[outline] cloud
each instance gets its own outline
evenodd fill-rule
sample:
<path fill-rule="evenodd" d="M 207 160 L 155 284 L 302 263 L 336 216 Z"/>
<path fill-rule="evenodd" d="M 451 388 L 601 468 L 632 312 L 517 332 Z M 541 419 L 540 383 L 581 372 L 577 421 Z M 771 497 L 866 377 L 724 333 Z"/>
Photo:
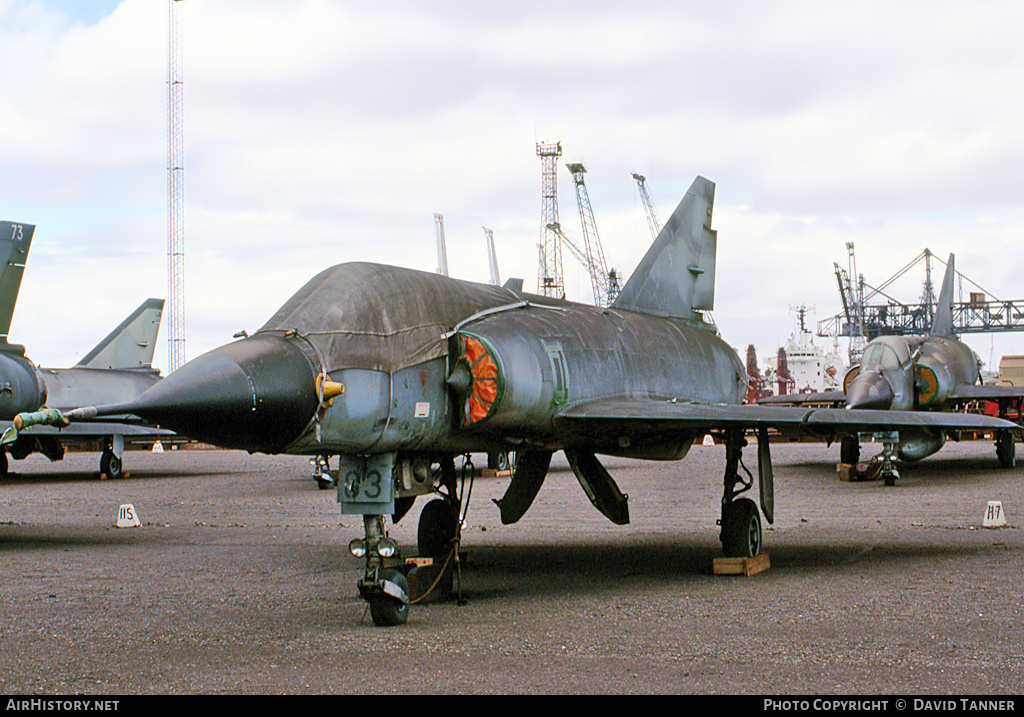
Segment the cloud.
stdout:
<path fill-rule="evenodd" d="M 664 219 L 698 173 L 717 182 L 715 222 L 720 242 L 717 320 L 727 340 L 770 355 L 796 324 L 789 306 L 815 305 L 818 319 L 840 311 L 832 264 L 847 262 L 846 242 L 854 242 L 860 270 L 883 280 L 928 247 L 939 256 L 955 250 L 960 270 L 1011 299 L 1017 284 L 1022 142 L 1017 129 L 1024 104 L 1022 48 L 1014 35 L 1023 11 L 1012 3 L 860 3 L 845 7 L 790 1 L 771 4 L 587 3 L 243 2 L 182 2 L 183 18 L 187 338 L 189 358 L 259 324 L 324 265 L 358 259 L 434 269 L 434 211 L 444 214 L 452 275 L 486 280 L 483 225 L 494 230 L 503 277 L 518 275 L 534 286 L 540 218 L 540 167 L 535 142 L 562 141 L 566 159 L 586 162 L 588 189 L 609 264 L 630 271 L 651 241 L 630 171 L 642 173 Z M 6 163 L 0 186 L 4 217 L 40 225 L 11 333 L 38 362 L 75 361 L 145 297 L 166 295 L 167 5 L 143 0 L 124 0 L 106 17 L 77 19 L 42 2 L 0 2 L 0 153 Z M 568 233 L 580 236 L 570 174 L 560 165 L 561 222 Z M 589 299 L 589 280 L 567 255 L 566 282 L 572 298 Z M 922 276 L 904 290 L 915 300 Z"/>

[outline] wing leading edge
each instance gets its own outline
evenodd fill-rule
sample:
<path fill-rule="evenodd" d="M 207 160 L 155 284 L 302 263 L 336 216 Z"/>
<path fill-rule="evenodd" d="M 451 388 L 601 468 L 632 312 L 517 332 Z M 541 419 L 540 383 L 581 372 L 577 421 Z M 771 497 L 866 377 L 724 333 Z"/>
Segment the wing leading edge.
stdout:
<path fill-rule="evenodd" d="M 1024 387 L 1018 386 L 965 385 L 959 385 L 949 399 L 956 401 L 988 400 L 997 401 L 1018 398 L 1024 398 Z"/>
<path fill-rule="evenodd" d="M 555 419 L 555 424 L 575 435 L 599 435 L 632 434 L 647 431 L 667 432 L 739 428 L 773 428 L 783 433 L 800 433 L 823 436 L 858 432 L 904 430 L 937 430 L 952 431 L 1009 429 L 1021 431 L 1021 427 L 1011 422 L 985 415 L 947 412 L 872 410 L 854 410 L 789 406 L 702 404 L 649 399 L 629 400 L 608 399 L 578 404 L 564 409 Z"/>
<path fill-rule="evenodd" d="M 998 386 L 974 384 L 975 385 L 960 384 L 949 397 L 950 401 L 957 403 L 981 400 L 1001 401 L 1024 397 L 1024 387 L 1018 386 Z M 760 405 L 796 405 L 830 403 L 837 407 L 845 403 L 845 394 L 840 389 L 822 392 L 787 394 L 766 397 L 758 400 Z"/>

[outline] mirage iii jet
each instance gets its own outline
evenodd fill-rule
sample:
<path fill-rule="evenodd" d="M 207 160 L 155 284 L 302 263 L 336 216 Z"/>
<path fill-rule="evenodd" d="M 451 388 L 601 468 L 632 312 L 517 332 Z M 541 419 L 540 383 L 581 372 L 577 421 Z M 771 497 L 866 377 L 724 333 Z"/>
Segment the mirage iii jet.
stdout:
<path fill-rule="evenodd" d="M 983 400 L 997 402 L 1000 417 L 1005 418 L 1013 405 L 1019 417 L 1024 399 L 1024 387 L 991 386 L 981 384 L 980 359 L 972 349 L 956 337 L 953 326 L 954 255 L 950 253 L 930 331 L 927 335 L 886 335 L 875 338 L 864 349 L 861 361 L 847 372 L 842 390 L 775 396 L 762 399 L 761 404 L 831 404 L 851 409 L 943 411 L 959 411 L 968 403 Z M 899 475 L 891 463 L 894 456 L 909 462 L 920 460 L 940 450 L 950 432 L 937 427 L 900 436 L 882 436 L 883 458 L 882 475 L 887 485 L 894 485 Z M 997 458 L 1001 468 L 1015 467 L 1015 440 L 1013 430 L 998 430 L 994 432 Z M 860 436 L 852 432 L 841 437 L 840 461 L 854 465 L 860 458 Z"/>
<path fill-rule="evenodd" d="M 8 473 L 8 454 L 19 460 L 37 451 L 53 460 L 63 459 L 65 443 L 102 440 L 104 444 L 100 460 L 100 472 L 112 479 L 122 475 L 122 455 L 125 435 L 171 436 L 173 432 L 151 426 L 140 425 L 139 420 L 123 415 L 104 421 L 58 428 L 47 425 L 21 426 L 17 415 L 39 411 L 42 407 L 71 408 L 86 404 L 123 402 L 138 396 L 160 379 L 159 372 L 151 367 L 164 301 L 159 299 L 146 300 L 73 368 L 48 368 L 36 366 L 26 355 L 25 346 L 8 343 L 8 336 L 34 232 L 36 226 L 5 221 L 0 223 L 0 431 L 9 430 L 8 441 L 0 449 L 0 478 Z"/>
<path fill-rule="evenodd" d="M 215 445 L 257 452 L 339 456 L 338 498 L 342 513 L 363 515 L 364 535 L 350 542 L 350 552 L 366 561 L 359 588 L 377 625 L 404 623 L 409 611 L 409 585 L 404 573 L 388 565 L 398 546 L 386 533 L 384 516 L 400 521 L 417 496 L 436 495 L 419 513 L 419 554 L 442 557 L 456 551 L 459 509 L 454 460 L 458 454 L 515 450 L 517 461 L 509 487 L 498 505 L 502 523 L 516 523 L 537 497 L 554 452 L 563 450 L 586 495 L 600 512 L 619 525 L 629 521 L 628 501 L 598 458 L 599 454 L 665 461 L 684 458 L 694 439 L 713 431 L 723 435 L 726 451 L 720 539 L 727 555 L 754 556 L 761 550 L 761 521 L 757 503 L 743 495 L 755 482 L 739 474 L 746 430 L 757 432 L 760 505 L 768 522 L 773 520 L 773 484 L 767 428 L 832 435 L 866 429 L 904 430 L 1015 427 L 994 417 L 895 411 L 852 411 L 743 405 L 745 370 L 737 354 L 701 316 L 713 305 L 717 234 L 711 227 L 714 184 L 698 176 L 614 303 L 606 308 L 522 294 L 512 282 L 503 287 L 457 280 L 432 273 L 367 263 L 343 264 L 324 270 L 293 296 L 257 333 L 193 359 L 129 404 L 73 410 L 63 418 L 75 421 L 126 411 Z"/>

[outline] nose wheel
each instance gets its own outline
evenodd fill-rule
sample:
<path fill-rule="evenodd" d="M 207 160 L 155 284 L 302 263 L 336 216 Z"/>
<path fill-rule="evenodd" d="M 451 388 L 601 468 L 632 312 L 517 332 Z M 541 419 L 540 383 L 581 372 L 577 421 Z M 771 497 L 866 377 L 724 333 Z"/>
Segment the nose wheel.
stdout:
<path fill-rule="evenodd" d="M 388 568 L 380 571 L 379 580 L 376 591 L 364 596 L 367 601 L 373 623 L 378 626 L 392 626 L 404 624 L 407 620 L 409 614 L 410 594 L 408 582 L 405 576 L 396 569 Z"/>

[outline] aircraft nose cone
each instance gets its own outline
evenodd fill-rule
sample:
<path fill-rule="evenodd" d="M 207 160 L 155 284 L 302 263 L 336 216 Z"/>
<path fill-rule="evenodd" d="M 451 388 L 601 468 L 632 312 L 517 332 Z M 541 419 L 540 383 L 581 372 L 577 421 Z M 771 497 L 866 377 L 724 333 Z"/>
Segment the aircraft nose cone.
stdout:
<path fill-rule="evenodd" d="M 875 373 L 862 373 L 855 377 L 846 391 L 846 407 L 850 409 L 887 409 L 891 407 L 894 396 L 893 392 L 889 384 L 881 374 Z"/>
<path fill-rule="evenodd" d="M 190 361 L 143 393 L 131 407 L 133 413 L 189 437 L 222 447 L 267 453 L 278 453 L 299 437 L 314 415 L 319 405 L 315 384 L 317 370 L 297 343 L 275 335 L 256 335 L 221 347 Z"/>

